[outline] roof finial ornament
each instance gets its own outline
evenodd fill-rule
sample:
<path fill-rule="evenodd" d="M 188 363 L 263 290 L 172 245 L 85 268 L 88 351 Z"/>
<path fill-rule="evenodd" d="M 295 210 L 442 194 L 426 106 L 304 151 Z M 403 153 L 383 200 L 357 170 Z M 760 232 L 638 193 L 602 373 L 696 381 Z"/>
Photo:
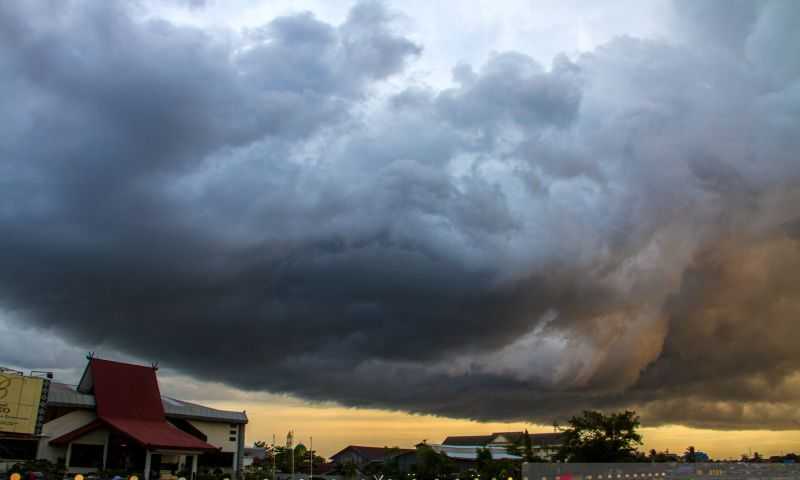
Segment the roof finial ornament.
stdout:
<path fill-rule="evenodd" d="M 93 359 L 95 357 L 95 353 L 92 351 L 91 351 L 87 354 L 86 358 L 89 360 Z"/>
<path fill-rule="evenodd" d="M 156 361 L 156 362 L 151 363 L 153 370 L 157 371 L 159 367 L 159 362 Z"/>

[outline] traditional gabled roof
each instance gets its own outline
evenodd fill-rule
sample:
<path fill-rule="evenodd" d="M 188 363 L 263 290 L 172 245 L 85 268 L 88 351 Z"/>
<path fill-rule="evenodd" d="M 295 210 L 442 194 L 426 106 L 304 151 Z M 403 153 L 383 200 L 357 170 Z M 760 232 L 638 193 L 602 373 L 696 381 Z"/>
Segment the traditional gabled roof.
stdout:
<path fill-rule="evenodd" d="M 157 422 L 165 422 L 165 414 L 154 367 L 143 366 L 105 360 L 97 358 L 90 358 L 87 370 L 90 369 L 93 380 L 93 391 L 97 405 L 97 416 L 103 419 L 120 419 Z"/>
<path fill-rule="evenodd" d="M 126 435 L 147 448 L 154 449 L 192 450 L 209 451 L 219 450 L 218 448 L 183 431 L 165 421 L 153 421 L 128 418 L 105 419 L 114 429 Z"/>
<path fill-rule="evenodd" d="M 187 433 L 167 422 L 155 372 L 155 368 L 91 358 L 78 388 L 81 394 L 93 394 L 98 418 L 91 423 L 50 441 L 54 444 L 67 443 L 96 429 L 106 427 L 123 434 L 147 448 L 154 449 L 195 450 L 218 450 L 214 446 Z"/>
<path fill-rule="evenodd" d="M 474 446 L 485 446 L 494 439 L 494 435 L 478 435 L 476 436 L 449 436 L 441 443 L 444 445 L 451 445 Z"/>
<path fill-rule="evenodd" d="M 146 448 L 153 449 L 168 449 L 209 451 L 218 450 L 216 447 L 183 432 L 173 425 L 166 423 L 162 424 L 157 422 L 141 422 L 133 420 L 117 420 L 110 422 L 101 419 L 97 419 L 83 426 L 49 441 L 53 445 L 65 445 L 82 437 L 87 434 L 99 429 L 106 428 L 125 435 Z"/>

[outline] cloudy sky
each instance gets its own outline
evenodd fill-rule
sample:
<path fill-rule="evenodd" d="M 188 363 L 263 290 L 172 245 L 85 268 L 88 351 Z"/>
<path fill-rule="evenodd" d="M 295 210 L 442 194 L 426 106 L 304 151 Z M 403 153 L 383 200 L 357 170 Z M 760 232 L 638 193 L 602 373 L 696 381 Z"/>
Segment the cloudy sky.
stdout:
<path fill-rule="evenodd" d="M 603 6 L 587 1 L 452 2 L 143 0 L 138 2 L 1 2 L 0 15 L 0 360 L 4 366 L 55 370 L 60 380 L 75 381 L 88 350 L 107 358 L 161 362 L 163 389 L 173 395 L 250 412 L 250 441 L 294 428 L 316 436 L 326 454 L 347 443 L 410 445 L 425 438 L 524 427 L 540 430 L 585 408 L 636 408 L 648 427 L 649 446 L 680 449 L 691 443 L 719 455 L 735 456 L 751 446 L 770 453 L 800 448 L 800 135 L 800 2 L 789 1 L 622 1 Z"/>

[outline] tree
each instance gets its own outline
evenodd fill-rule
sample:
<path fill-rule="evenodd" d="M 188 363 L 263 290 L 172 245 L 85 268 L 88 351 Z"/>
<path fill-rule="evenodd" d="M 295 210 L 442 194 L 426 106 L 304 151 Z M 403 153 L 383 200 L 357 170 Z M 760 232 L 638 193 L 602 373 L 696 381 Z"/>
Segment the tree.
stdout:
<path fill-rule="evenodd" d="M 358 476 L 359 471 L 357 465 L 351 461 L 349 461 L 342 464 L 340 469 L 342 473 L 345 478 L 354 478 Z"/>
<path fill-rule="evenodd" d="M 556 457 L 560 460 L 574 462 L 617 462 L 634 461 L 636 457 L 636 446 L 642 444 L 642 436 L 636 431 L 640 426 L 639 417 L 632 411 L 625 411 L 607 415 L 597 411 L 584 411 L 581 416 L 572 417 L 569 421 L 569 427 L 562 430 L 564 438 L 561 448 Z"/>
<path fill-rule="evenodd" d="M 478 472 L 481 478 L 486 480 L 494 478 L 503 480 L 509 477 L 519 478 L 521 471 L 521 465 L 519 461 L 508 459 L 493 459 L 491 452 L 488 448 L 481 448 L 477 449 L 476 464 Z"/>
<path fill-rule="evenodd" d="M 363 472 L 366 475 L 375 478 L 382 476 L 387 479 L 392 479 L 399 478 L 401 471 L 400 473 L 399 463 L 397 457 L 400 452 L 399 447 L 391 447 L 384 446 L 384 460 L 381 462 L 371 462 L 364 467 Z"/>
<path fill-rule="evenodd" d="M 313 455 L 313 464 L 315 468 L 325 463 L 325 459 L 308 450 L 304 444 L 300 443 L 294 447 L 294 457 L 295 473 L 309 473 L 312 455 Z"/>
<path fill-rule="evenodd" d="M 684 454 L 684 460 L 688 463 L 695 463 L 696 461 L 696 451 L 694 446 L 689 446 L 686 450 Z"/>
<path fill-rule="evenodd" d="M 431 447 L 425 444 L 419 444 L 416 451 L 417 461 L 415 468 L 415 473 L 420 480 L 430 480 L 443 477 L 455 472 L 456 468 L 451 459 L 445 455 L 437 452 Z"/>
<path fill-rule="evenodd" d="M 526 429 L 523 437 L 524 459 L 527 463 L 533 461 L 533 457 L 532 444 L 531 440 L 530 435 L 527 429 Z"/>
<path fill-rule="evenodd" d="M 477 449 L 476 462 L 477 469 L 480 475 L 487 479 L 492 477 L 491 472 L 493 469 L 493 458 L 490 450 L 486 447 Z"/>
<path fill-rule="evenodd" d="M 299 444 L 292 449 L 282 446 L 275 445 L 274 447 L 269 444 L 266 448 L 266 457 L 264 462 L 270 469 L 274 461 L 276 470 L 284 473 L 288 473 L 292 471 L 292 456 L 294 461 L 294 469 L 295 473 L 309 472 L 310 458 L 309 450 L 303 444 Z M 314 467 L 325 463 L 325 459 L 315 454 L 313 454 Z"/>

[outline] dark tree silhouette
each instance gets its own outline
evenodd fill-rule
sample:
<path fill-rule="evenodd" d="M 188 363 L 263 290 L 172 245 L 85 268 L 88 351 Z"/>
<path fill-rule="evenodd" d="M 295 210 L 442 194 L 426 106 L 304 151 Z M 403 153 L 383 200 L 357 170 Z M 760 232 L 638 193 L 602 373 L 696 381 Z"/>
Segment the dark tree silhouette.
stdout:
<path fill-rule="evenodd" d="M 557 456 L 558 460 L 576 462 L 623 462 L 636 460 L 636 446 L 642 444 L 642 436 L 636 431 L 640 426 L 639 417 L 632 411 L 626 411 L 607 415 L 597 411 L 584 411 L 581 416 L 573 417 L 569 420 L 569 427 L 562 430 L 565 439 Z"/>
<path fill-rule="evenodd" d="M 684 455 L 684 458 L 686 462 L 691 463 L 695 463 L 696 461 L 696 451 L 694 446 L 689 446 L 686 451 Z"/>

